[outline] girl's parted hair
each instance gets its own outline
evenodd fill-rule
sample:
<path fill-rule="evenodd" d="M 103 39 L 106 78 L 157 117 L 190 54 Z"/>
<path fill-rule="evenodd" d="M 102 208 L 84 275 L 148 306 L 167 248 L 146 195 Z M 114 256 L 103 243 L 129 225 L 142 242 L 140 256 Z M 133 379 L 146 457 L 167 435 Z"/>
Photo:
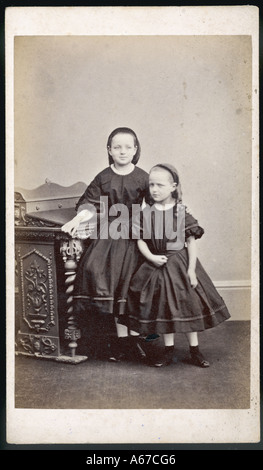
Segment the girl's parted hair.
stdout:
<path fill-rule="evenodd" d="M 108 138 L 107 144 L 107 148 L 109 160 L 109 165 L 113 164 L 114 163 L 112 157 L 109 152 L 109 147 L 111 147 L 112 139 L 118 134 L 129 134 L 133 136 L 134 140 L 134 144 L 137 148 L 137 150 L 133 158 L 132 162 L 135 166 L 139 160 L 141 151 L 141 147 L 138 139 L 137 136 L 133 130 L 129 128 L 125 127 L 119 127 L 112 131 Z"/>

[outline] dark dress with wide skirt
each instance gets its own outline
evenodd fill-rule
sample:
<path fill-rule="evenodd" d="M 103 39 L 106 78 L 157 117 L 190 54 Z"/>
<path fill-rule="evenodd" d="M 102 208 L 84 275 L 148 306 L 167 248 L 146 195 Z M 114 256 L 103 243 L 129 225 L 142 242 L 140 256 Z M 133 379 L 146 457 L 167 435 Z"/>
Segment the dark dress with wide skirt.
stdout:
<path fill-rule="evenodd" d="M 181 333 L 202 331 L 216 326 L 230 317 L 229 311 L 210 278 L 197 258 L 196 271 L 198 282 L 196 289 L 192 288 L 187 274 L 188 266 L 188 251 L 185 245 L 179 250 L 167 250 L 167 242 L 174 241 L 165 234 L 165 222 L 163 226 L 163 234 L 162 238 L 156 238 L 155 223 L 155 214 L 151 212 L 151 226 L 149 227 L 144 219 L 144 233 L 148 234 L 148 240 L 141 236 L 153 254 L 165 254 L 168 258 L 168 262 L 159 268 L 146 260 L 140 266 L 131 281 L 128 298 L 128 323 L 130 328 L 143 334 L 160 334 L 177 332 Z M 198 239 L 203 235 L 204 231 L 193 216 L 186 212 L 184 228 L 185 240 L 191 235 Z M 177 231 L 177 211 L 176 206 L 170 209 L 173 222 L 173 232 Z M 167 217 L 169 211 L 163 211 L 163 217 Z"/>
<path fill-rule="evenodd" d="M 75 282 L 74 293 L 74 311 L 79 316 L 87 315 L 91 311 L 118 316 L 124 312 L 126 305 L 128 289 L 131 278 L 138 266 L 138 261 L 140 257 L 136 240 L 131 239 L 131 213 L 133 204 L 141 204 L 143 199 L 147 195 L 148 185 L 148 174 L 143 170 L 135 166 L 132 172 L 126 175 L 116 174 L 110 166 L 98 174 L 86 190 L 77 205 L 78 212 L 92 207 L 96 209 L 98 215 L 104 214 L 97 217 L 98 222 L 96 238 L 89 240 L 87 248 L 80 261 Z M 101 204 L 102 200 L 106 200 L 106 204 Z M 111 207 L 117 204 L 124 205 L 120 206 Z M 117 238 L 119 230 L 120 238 Z"/>

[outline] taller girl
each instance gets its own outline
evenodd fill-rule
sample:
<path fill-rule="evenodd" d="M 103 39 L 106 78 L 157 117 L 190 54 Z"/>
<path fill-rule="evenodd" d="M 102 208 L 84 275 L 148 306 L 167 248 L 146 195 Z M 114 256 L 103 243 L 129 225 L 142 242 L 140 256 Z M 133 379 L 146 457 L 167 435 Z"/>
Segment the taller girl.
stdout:
<path fill-rule="evenodd" d="M 131 238 L 131 224 L 128 223 L 129 236 L 112 238 L 109 233 L 105 235 L 105 224 L 107 228 L 120 214 L 109 216 L 111 206 L 121 203 L 125 205 L 131 217 L 133 204 L 141 204 L 148 191 L 148 174 L 136 166 L 139 159 L 141 150 L 139 141 L 134 131 L 125 127 L 114 129 L 108 138 L 107 146 L 109 165 L 95 177 L 77 203 L 77 215 L 61 229 L 75 237 L 81 225 L 91 221 L 95 207 L 100 216 L 100 221 L 104 221 L 107 216 L 107 224 L 101 223 L 97 230 L 97 238 L 90 241 L 86 251 L 81 258 L 75 282 L 75 290 L 74 294 L 76 315 L 81 316 L 88 315 L 91 311 L 96 314 L 113 315 L 115 320 L 118 340 L 112 345 L 109 358 L 113 360 L 119 360 L 124 356 L 125 343 L 124 338 L 128 337 L 127 327 L 118 323 L 118 317 L 124 313 L 130 280 L 138 265 L 139 254 L 136 241 Z M 107 197 L 108 210 L 101 204 L 102 196 Z M 134 346 L 138 353 L 144 355 L 134 337 Z"/>

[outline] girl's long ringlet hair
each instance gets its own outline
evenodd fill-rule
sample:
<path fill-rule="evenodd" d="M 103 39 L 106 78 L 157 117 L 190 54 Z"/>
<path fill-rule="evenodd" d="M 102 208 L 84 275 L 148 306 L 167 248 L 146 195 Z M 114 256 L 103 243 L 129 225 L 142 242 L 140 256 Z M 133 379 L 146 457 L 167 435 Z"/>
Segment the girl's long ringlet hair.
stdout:
<path fill-rule="evenodd" d="M 137 148 L 136 154 L 134 156 L 132 162 L 135 166 L 136 165 L 140 157 L 141 149 L 139 141 L 136 134 L 135 133 L 132 129 L 125 127 L 119 127 L 112 131 L 108 138 L 107 144 L 107 148 L 109 160 L 109 165 L 110 165 L 114 163 L 112 157 L 109 153 L 109 147 L 110 149 L 112 143 L 112 139 L 118 134 L 122 133 L 123 134 L 129 134 L 133 136 L 134 140 L 134 144 Z"/>
<path fill-rule="evenodd" d="M 172 196 L 176 201 L 176 203 L 182 203 L 182 192 L 181 185 L 178 172 L 173 165 L 166 163 L 162 164 L 158 164 L 153 167 L 150 171 L 150 172 L 156 168 L 161 168 L 167 170 L 172 176 L 175 183 L 177 183 L 177 187 L 176 188 L 174 192 L 173 190 Z"/>

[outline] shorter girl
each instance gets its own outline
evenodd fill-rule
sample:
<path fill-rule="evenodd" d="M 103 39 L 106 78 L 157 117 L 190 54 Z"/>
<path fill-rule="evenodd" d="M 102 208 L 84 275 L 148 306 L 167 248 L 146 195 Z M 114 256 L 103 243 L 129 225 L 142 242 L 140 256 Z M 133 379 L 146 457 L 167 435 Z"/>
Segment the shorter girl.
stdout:
<path fill-rule="evenodd" d="M 158 164 L 151 169 L 149 177 L 149 184 L 150 194 L 153 201 L 153 206 L 146 206 L 142 214 L 141 223 L 141 237 L 138 241 L 138 247 L 145 260 L 133 277 L 130 286 L 128 300 L 128 317 L 129 327 L 143 335 L 147 335 L 147 340 L 163 334 L 165 349 L 161 357 L 149 358 L 149 364 L 159 367 L 174 362 L 174 333 L 185 333 L 189 342 L 191 359 L 193 363 L 201 367 L 208 367 L 209 363 L 200 352 L 198 345 L 198 332 L 214 327 L 230 317 L 227 307 L 196 256 L 196 240 L 202 236 L 204 231 L 193 217 L 187 212 L 181 202 L 181 189 L 178 173 L 171 164 Z"/>

